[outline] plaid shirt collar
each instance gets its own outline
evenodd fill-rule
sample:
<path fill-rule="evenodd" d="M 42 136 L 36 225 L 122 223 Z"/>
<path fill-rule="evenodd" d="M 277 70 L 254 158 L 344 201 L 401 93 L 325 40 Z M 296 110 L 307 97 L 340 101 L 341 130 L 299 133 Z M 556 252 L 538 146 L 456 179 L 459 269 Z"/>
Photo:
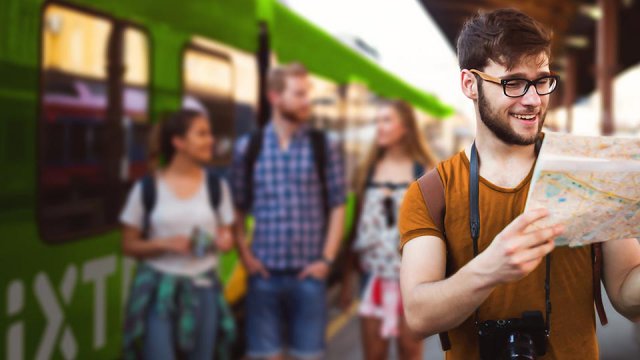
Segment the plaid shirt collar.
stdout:
<path fill-rule="evenodd" d="M 306 122 L 298 127 L 292 134 L 291 139 L 294 140 L 300 139 L 307 135 L 311 129 L 311 126 Z M 271 137 L 271 138 L 276 140 L 277 144 L 278 136 L 273 118 L 265 126 L 265 134 L 267 138 Z"/>

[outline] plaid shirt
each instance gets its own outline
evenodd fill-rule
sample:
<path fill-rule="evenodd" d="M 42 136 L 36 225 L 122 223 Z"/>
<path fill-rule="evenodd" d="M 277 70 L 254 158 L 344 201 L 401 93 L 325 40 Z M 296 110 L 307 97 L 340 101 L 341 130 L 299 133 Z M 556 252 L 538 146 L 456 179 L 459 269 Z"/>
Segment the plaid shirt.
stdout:
<path fill-rule="evenodd" d="M 309 127 L 304 126 L 292 135 L 288 150 L 280 150 L 276 131 L 270 122 L 264 129 L 262 147 L 254 168 L 254 197 L 252 211 L 255 221 L 252 248 L 254 254 L 269 270 L 298 270 L 322 257 L 325 238 L 325 226 L 327 220 L 323 210 L 321 183 L 316 171 L 311 140 L 308 131 Z M 329 209 L 344 204 L 346 196 L 343 159 L 339 145 L 332 141 L 327 141 L 326 170 Z M 245 203 L 246 190 L 245 161 L 250 136 L 245 136 L 238 141 L 235 148 L 231 173 L 233 194 L 236 205 Z"/>

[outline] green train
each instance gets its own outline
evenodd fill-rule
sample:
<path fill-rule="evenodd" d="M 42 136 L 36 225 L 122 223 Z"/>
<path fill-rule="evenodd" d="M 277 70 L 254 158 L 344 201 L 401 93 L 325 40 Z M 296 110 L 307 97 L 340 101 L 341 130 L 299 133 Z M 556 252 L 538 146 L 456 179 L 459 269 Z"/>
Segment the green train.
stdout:
<path fill-rule="evenodd" d="M 147 146 L 155 123 L 165 112 L 184 107 L 196 107 L 209 114 L 217 141 L 214 166 L 224 173 L 235 139 L 268 120 L 268 107 L 263 93 L 266 70 L 276 62 L 302 61 L 314 75 L 314 124 L 343 140 L 347 161 L 356 162 L 366 141 L 360 134 L 371 114 L 371 99 L 378 97 L 398 97 L 408 100 L 425 113 L 438 118 L 447 117 L 453 110 L 430 95 L 418 91 L 273 0 L 136 0 L 126 1 L 98 0 L 50 1 L 38 0 L 0 0 L 0 267 L 0 358 L 11 360 L 60 358 L 111 359 L 119 357 L 121 315 L 135 263 L 121 256 L 117 217 L 129 186 L 146 171 L 154 149 Z M 234 304 L 244 297 L 244 273 L 235 253 L 225 254 L 220 265 L 227 298 Z"/>

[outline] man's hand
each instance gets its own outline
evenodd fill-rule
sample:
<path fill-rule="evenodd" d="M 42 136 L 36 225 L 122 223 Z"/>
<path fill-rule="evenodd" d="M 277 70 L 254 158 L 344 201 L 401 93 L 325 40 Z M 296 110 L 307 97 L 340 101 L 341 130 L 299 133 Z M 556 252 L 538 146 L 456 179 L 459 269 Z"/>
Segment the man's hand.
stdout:
<path fill-rule="evenodd" d="M 490 278 L 490 285 L 495 286 L 520 280 L 530 273 L 538 266 L 542 259 L 554 249 L 554 238 L 560 235 L 565 230 L 561 224 L 541 229 L 527 231 L 529 225 L 547 216 L 549 212 L 545 209 L 538 209 L 525 212 L 519 216 L 496 236 L 488 248 L 477 257 L 476 270 Z"/>
<path fill-rule="evenodd" d="M 259 260 L 248 251 L 242 255 L 241 259 L 247 271 L 251 275 L 257 275 L 255 274 L 261 275 L 264 279 L 269 278 L 270 274 L 261 262 L 260 260 Z"/>
<path fill-rule="evenodd" d="M 319 260 L 321 261 L 316 261 L 310 264 L 302 270 L 298 276 L 298 279 L 303 279 L 308 277 L 312 277 L 319 280 L 325 280 L 328 275 L 330 270 L 329 266 L 326 262 Z"/>
<path fill-rule="evenodd" d="M 170 238 L 162 240 L 161 244 L 164 251 L 165 251 L 177 254 L 186 255 L 190 254 L 192 250 L 191 247 L 191 239 L 186 236 L 175 236 Z"/>

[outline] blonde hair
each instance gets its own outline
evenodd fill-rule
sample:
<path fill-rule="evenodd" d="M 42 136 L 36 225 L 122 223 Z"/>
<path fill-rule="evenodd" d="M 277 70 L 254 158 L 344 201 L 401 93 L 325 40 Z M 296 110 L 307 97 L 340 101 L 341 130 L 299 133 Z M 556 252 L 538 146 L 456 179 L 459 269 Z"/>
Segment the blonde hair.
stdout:
<path fill-rule="evenodd" d="M 281 93 L 285 90 L 286 86 L 286 79 L 290 77 L 295 77 L 304 76 L 308 75 L 308 71 L 305 66 L 298 62 L 294 62 L 289 64 L 278 66 L 271 69 L 268 74 L 267 82 L 267 86 L 269 91 L 273 91 L 277 93 Z"/>
<path fill-rule="evenodd" d="M 406 133 L 402 142 L 405 148 L 405 153 L 415 162 L 419 163 L 426 169 L 436 166 L 437 160 L 425 139 L 421 134 L 419 130 L 415 114 L 411 105 L 402 100 L 395 99 L 386 101 L 380 106 L 385 107 L 390 107 L 397 113 L 402 123 L 406 130 Z M 385 149 L 374 143 L 374 144 L 361 166 L 357 170 L 354 187 L 356 194 L 361 195 L 365 189 L 369 174 L 375 165 L 384 155 Z"/>

